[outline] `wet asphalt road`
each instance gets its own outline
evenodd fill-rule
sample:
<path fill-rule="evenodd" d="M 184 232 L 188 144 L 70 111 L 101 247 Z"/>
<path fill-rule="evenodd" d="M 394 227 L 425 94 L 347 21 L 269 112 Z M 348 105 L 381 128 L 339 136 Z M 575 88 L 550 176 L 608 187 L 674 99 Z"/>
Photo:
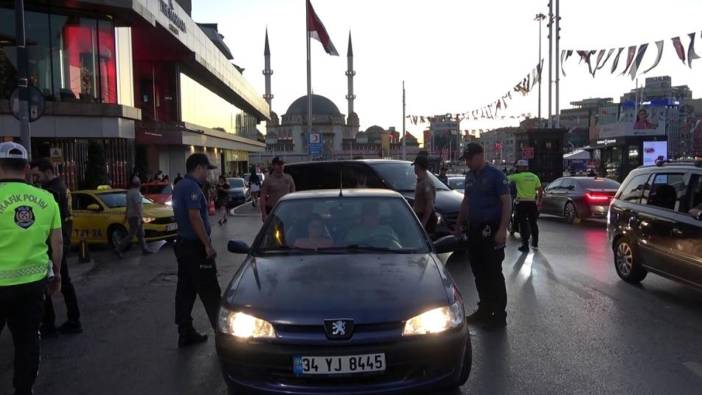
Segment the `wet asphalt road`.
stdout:
<path fill-rule="evenodd" d="M 524 256 L 517 251 L 518 241 L 510 240 L 503 269 L 506 280 L 509 300 L 507 329 L 501 332 L 486 332 L 471 328 L 473 346 L 473 370 L 467 385 L 452 393 L 653 393 L 698 394 L 702 392 L 702 292 L 652 275 L 639 288 L 625 283 L 615 275 L 603 223 L 587 223 L 570 226 L 556 219 L 545 218 L 540 221 L 542 231 L 541 250 Z M 211 338 L 205 345 L 178 351 L 176 327 L 173 323 L 176 264 L 171 246 L 161 246 L 159 254 L 143 257 L 133 250 L 120 262 L 108 250 L 94 251 L 92 264 L 71 263 L 82 311 L 85 334 L 43 340 L 40 373 L 35 389 L 35 394 L 226 394 Z M 260 218 L 245 213 L 232 219 L 222 229 L 216 226 L 213 235 L 219 254 L 220 285 L 224 288 L 243 258 L 226 253 L 226 239 L 239 239 L 251 242 L 260 224 Z M 469 266 L 464 257 L 453 255 L 448 263 L 449 269 L 460 286 L 469 311 L 475 307 L 476 295 Z M 10 334 L 6 328 L 0 336 L 0 394 L 11 393 L 12 347 Z M 209 332 L 208 323 L 201 304 L 197 301 L 194 313 L 196 328 Z M 55 298 L 59 321 L 65 316 L 61 296 Z"/>

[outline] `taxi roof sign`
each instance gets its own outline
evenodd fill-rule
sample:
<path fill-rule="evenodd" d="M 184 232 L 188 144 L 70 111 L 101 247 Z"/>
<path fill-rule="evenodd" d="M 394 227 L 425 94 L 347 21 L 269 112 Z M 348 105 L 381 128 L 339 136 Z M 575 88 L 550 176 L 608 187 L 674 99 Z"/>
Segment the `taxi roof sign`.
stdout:
<path fill-rule="evenodd" d="M 96 190 L 101 191 L 107 190 L 111 190 L 112 189 L 110 185 L 99 185 Z"/>

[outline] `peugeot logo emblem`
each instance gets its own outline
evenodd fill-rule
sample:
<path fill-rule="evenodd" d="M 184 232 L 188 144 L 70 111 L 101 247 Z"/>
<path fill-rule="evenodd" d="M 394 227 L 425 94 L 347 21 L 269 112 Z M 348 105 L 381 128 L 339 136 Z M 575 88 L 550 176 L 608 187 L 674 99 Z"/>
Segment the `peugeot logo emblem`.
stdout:
<path fill-rule="evenodd" d="M 328 338 L 337 340 L 340 339 L 348 339 L 352 336 L 354 325 L 353 320 L 349 319 L 329 319 L 324 321 L 325 332 Z"/>

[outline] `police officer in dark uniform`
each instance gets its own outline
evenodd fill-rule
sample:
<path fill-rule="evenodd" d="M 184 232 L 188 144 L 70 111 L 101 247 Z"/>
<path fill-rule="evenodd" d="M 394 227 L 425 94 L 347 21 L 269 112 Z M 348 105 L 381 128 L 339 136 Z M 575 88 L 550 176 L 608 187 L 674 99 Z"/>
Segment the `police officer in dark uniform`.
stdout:
<path fill-rule="evenodd" d="M 218 282 L 215 261 L 216 253 L 212 245 L 210 237 L 211 228 L 208 217 L 208 202 L 202 190 L 202 186 L 208 178 L 209 170 L 217 168 L 210 164 L 208 157 L 202 153 L 193 153 L 186 161 L 187 174 L 175 187 L 173 193 L 173 207 L 178 227 L 178 240 L 174 246 L 178 264 L 178 276 L 175 305 L 175 322 L 178 326 L 179 335 L 178 346 L 183 347 L 207 341 L 207 335 L 200 334 L 193 328 L 191 313 L 195 300 L 198 295 L 203 303 L 212 327 L 216 329 L 221 292 Z"/>
<path fill-rule="evenodd" d="M 463 235 L 465 219 L 469 226 L 465 229 L 468 239 L 468 253 L 480 301 L 478 310 L 467 318 L 467 323 L 482 324 L 487 330 L 506 326 L 506 309 L 507 299 L 505 281 L 502 270 L 507 229 L 512 209 L 512 199 L 507 179 L 502 172 L 485 162 L 482 145 L 470 143 L 463 155 L 470 172 L 466 175 L 464 196 L 457 223 L 457 234 Z"/>
<path fill-rule="evenodd" d="M 70 194 L 61 177 L 56 174 L 52 163 L 46 157 L 32 162 L 31 167 L 33 175 L 43 188 L 51 193 L 59 207 L 62 225 L 63 245 L 63 255 L 61 265 L 61 289 L 66 307 L 67 321 L 58 328 L 59 332 L 66 334 L 75 334 L 83 332 L 80 320 L 80 313 L 76 293 L 70 277 L 67 262 L 67 255 L 70 248 L 72 225 Z M 43 336 L 50 336 L 56 333 L 54 308 L 50 295 L 46 296 L 43 321 L 41 331 Z"/>

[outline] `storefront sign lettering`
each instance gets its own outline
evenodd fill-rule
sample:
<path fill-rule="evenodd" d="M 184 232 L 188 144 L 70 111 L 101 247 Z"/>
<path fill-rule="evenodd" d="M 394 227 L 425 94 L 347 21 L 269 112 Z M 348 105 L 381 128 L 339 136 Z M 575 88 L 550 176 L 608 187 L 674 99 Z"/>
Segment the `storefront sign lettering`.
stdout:
<path fill-rule="evenodd" d="M 614 144 L 618 141 L 614 139 L 607 139 L 605 140 L 597 140 L 596 143 L 598 144 L 605 145 L 610 144 Z"/>
<path fill-rule="evenodd" d="M 176 26 L 183 32 L 186 32 L 186 28 L 185 23 L 182 18 L 177 15 L 172 3 L 172 0 L 168 0 L 168 2 L 161 0 L 160 3 L 160 8 L 162 13 Z"/>

